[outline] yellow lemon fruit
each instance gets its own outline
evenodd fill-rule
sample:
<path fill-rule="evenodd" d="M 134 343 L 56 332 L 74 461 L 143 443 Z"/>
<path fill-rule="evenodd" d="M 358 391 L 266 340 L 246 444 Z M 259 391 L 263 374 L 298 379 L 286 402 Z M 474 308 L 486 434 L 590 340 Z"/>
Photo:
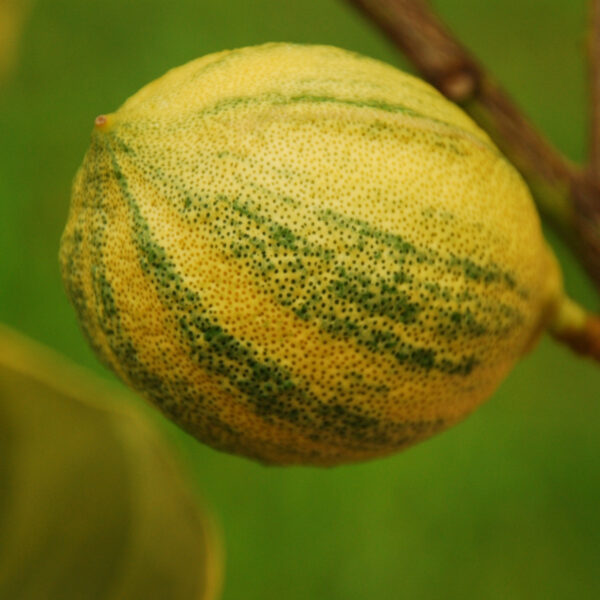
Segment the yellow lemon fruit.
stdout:
<path fill-rule="evenodd" d="M 490 396 L 521 355 L 535 342 L 561 297 L 560 273 L 542 235 L 538 215 L 524 182 L 483 131 L 459 109 L 424 82 L 383 63 L 338 48 L 277 43 L 217 53 L 176 68 L 137 92 L 115 113 L 98 117 L 88 152 L 74 182 L 71 208 L 60 253 L 64 283 L 86 336 L 103 362 L 187 431 L 211 446 L 271 463 L 336 464 L 388 454 L 423 439 L 457 422 Z"/>

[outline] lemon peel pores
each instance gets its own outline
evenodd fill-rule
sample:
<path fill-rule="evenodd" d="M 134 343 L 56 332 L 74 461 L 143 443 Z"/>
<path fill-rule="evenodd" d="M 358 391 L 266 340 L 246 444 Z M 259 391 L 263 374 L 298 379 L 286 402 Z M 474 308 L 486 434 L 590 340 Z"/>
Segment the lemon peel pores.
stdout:
<path fill-rule="evenodd" d="M 459 109 L 424 82 L 383 63 L 333 47 L 269 44 L 209 55 L 172 70 L 128 99 L 117 112 L 97 118 L 90 148 L 74 181 L 70 214 L 62 240 L 60 256 L 65 287 L 87 338 L 105 365 L 187 431 L 213 447 L 272 463 L 337 464 L 389 454 L 455 424 L 492 394 L 522 354 L 534 344 L 562 295 L 559 269 L 542 236 L 538 215 L 524 182 L 483 131 Z"/>

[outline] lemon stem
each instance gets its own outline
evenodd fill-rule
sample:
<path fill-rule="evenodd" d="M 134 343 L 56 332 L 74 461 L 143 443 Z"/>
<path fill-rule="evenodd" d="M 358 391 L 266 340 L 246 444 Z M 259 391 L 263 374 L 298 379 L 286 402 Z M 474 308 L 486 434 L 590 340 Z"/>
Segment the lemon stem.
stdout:
<path fill-rule="evenodd" d="M 600 316 L 592 314 L 568 297 L 564 297 L 561 301 L 557 310 L 548 328 L 549 333 L 559 342 L 567 345 L 578 354 L 592 358 L 600 363 Z"/>

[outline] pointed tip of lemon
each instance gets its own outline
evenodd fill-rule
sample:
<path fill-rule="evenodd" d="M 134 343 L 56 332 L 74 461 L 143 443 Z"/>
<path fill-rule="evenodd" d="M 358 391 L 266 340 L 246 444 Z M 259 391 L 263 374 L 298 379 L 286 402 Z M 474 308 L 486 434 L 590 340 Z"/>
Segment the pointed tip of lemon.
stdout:
<path fill-rule="evenodd" d="M 94 131 L 105 131 L 109 130 L 111 126 L 114 121 L 114 114 L 101 114 L 96 117 L 94 121 Z"/>

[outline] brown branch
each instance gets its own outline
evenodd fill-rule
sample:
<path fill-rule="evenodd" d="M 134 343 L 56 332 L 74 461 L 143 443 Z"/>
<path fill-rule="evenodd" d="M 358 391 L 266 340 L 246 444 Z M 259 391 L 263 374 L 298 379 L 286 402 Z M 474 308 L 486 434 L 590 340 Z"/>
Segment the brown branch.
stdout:
<path fill-rule="evenodd" d="M 581 240 L 581 246 L 586 249 L 582 256 L 588 271 L 597 283 L 600 279 L 600 0 L 590 0 L 590 7 L 588 49 L 588 63 L 590 94 L 590 115 L 589 158 L 586 170 L 582 177 L 578 178 L 574 187 L 575 227 Z"/>
<path fill-rule="evenodd" d="M 590 26 L 588 44 L 588 62 L 590 86 L 590 102 L 591 108 L 590 113 L 590 138 L 589 159 L 588 168 L 591 178 L 596 181 L 600 181 L 600 0 L 590 0 Z"/>

